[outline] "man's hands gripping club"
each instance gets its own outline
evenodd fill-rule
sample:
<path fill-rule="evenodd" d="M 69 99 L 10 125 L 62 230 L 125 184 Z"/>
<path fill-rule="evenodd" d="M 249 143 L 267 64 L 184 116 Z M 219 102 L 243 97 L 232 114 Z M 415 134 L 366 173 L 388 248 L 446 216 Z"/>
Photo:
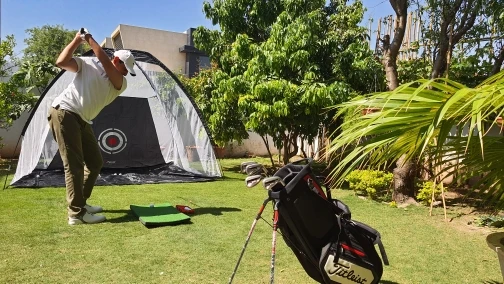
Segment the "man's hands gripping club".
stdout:
<path fill-rule="evenodd" d="M 89 35 L 90 37 L 92 36 L 86 28 L 81 28 L 78 34 L 79 34 L 79 35 L 83 41 L 86 41 L 86 35 Z"/>
<path fill-rule="evenodd" d="M 76 34 L 72 42 L 68 44 L 59 56 L 56 62 L 57 66 L 65 70 L 72 72 L 78 72 L 78 67 L 77 62 L 73 58 L 73 54 L 80 44 L 87 42 L 101 63 L 110 81 L 116 90 L 122 89 L 123 77 L 128 73 L 125 71 L 126 74 L 122 74 L 114 65 L 100 45 L 94 40 L 92 36 L 86 28 L 81 28 Z M 117 61 L 117 58 L 112 59 Z"/>

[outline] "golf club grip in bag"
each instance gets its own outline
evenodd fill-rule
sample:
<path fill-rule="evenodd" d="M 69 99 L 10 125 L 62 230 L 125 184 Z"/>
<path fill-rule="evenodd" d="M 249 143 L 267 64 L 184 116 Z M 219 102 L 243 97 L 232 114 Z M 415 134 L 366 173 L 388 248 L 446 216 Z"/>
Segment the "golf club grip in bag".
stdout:
<path fill-rule="evenodd" d="M 384 263 L 388 266 L 388 260 L 379 233 L 369 226 L 351 219 L 351 212 L 347 205 L 336 199 L 328 199 L 324 193 L 321 184 L 313 173 L 309 161 L 307 165 L 289 164 L 278 170 L 274 175 L 282 178 L 287 186 L 270 190 L 269 197 L 278 201 L 279 217 L 278 226 L 286 243 L 294 253 L 304 269 L 311 278 L 321 283 L 378 283 L 383 273 L 383 264 L 375 248 L 376 243 L 379 247 Z"/>

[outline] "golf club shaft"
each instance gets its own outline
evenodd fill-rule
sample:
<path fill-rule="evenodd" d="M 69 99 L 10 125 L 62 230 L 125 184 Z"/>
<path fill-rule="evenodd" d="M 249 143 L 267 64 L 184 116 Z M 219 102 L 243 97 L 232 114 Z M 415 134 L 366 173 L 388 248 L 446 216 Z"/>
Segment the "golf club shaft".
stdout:
<path fill-rule="evenodd" d="M 274 209 L 273 229 L 272 238 L 272 246 L 271 263 L 270 280 L 270 284 L 274 284 L 274 270 L 275 266 L 276 246 L 276 237 L 278 221 L 278 202 L 275 202 Z"/>
<path fill-rule="evenodd" d="M 259 210 L 259 211 L 256 217 L 253 222 L 250 230 L 248 234 L 240 255 L 236 265 L 232 274 L 229 280 L 228 284 L 231 284 L 233 280 L 236 273 L 249 241 L 254 230 L 258 220 L 261 218 L 262 213 L 264 210 L 266 205 L 270 200 L 270 198 L 267 198 L 263 203 Z"/>

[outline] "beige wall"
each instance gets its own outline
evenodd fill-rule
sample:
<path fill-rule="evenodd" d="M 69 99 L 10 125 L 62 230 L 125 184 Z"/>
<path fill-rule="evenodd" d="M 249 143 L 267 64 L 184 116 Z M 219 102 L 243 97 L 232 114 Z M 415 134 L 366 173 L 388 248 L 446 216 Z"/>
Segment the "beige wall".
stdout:
<path fill-rule="evenodd" d="M 185 66 L 186 54 L 179 51 L 179 48 L 187 44 L 187 34 L 139 27 L 132 26 L 121 24 L 118 28 L 122 38 L 123 48 L 139 50 L 149 52 L 175 73 L 185 73 Z"/>
<path fill-rule="evenodd" d="M 12 126 L 6 129 L 0 129 L 0 136 L 2 139 L 0 143 L 4 145 L 0 150 L 0 158 L 17 158 L 19 155 L 21 147 L 21 142 L 20 138 L 21 134 L 23 128 L 26 123 L 30 113 L 30 111 L 24 111 L 21 115 L 13 124 Z"/>
<path fill-rule="evenodd" d="M 252 132 L 248 132 L 250 138 L 243 140 L 241 144 L 239 144 L 235 141 L 230 143 L 225 147 L 224 157 L 239 157 L 268 156 L 268 152 L 264 143 L 264 142 L 259 134 Z M 278 149 L 274 145 L 272 138 L 268 136 L 268 140 L 272 154 L 278 154 Z"/>
<path fill-rule="evenodd" d="M 111 48 L 111 49 L 115 48 L 113 46 L 112 39 L 110 37 L 106 37 L 102 42 L 100 45 L 103 47 L 107 48 Z"/>

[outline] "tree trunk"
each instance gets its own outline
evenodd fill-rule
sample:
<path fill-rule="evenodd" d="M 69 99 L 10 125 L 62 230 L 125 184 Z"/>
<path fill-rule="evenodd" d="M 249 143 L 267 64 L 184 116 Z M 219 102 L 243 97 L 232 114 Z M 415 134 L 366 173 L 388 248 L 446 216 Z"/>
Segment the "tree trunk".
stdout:
<path fill-rule="evenodd" d="M 298 148 L 294 137 L 297 137 L 298 135 L 299 134 L 295 133 L 290 132 L 282 137 L 283 145 L 283 164 L 285 165 L 289 163 L 290 158 L 291 158 L 297 154 Z M 293 146 L 293 151 L 291 151 L 291 146 Z"/>
<path fill-rule="evenodd" d="M 393 90 L 398 87 L 399 83 L 398 78 L 396 59 L 392 59 L 392 57 L 390 53 L 390 51 L 389 51 L 384 54 L 383 64 L 385 69 L 386 75 L 387 85 L 389 90 Z"/>
<path fill-rule="evenodd" d="M 391 5 L 394 10 L 396 14 L 395 28 L 394 35 L 392 42 L 390 42 L 390 35 L 385 35 L 382 41 L 383 56 L 382 63 L 384 67 L 386 73 L 387 85 L 389 90 L 393 90 L 398 87 L 397 58 L 400 48 L 401 48 L 405 32 L 407 20 L 407 11 L 408 5 L 407 0 L 389 0 Z"/>
<path fill-rule="evenodd" d="M 404 162 L 404 155 L 397 161 L 396 165 L 397 167 L 393 170 L 394 178 L 394 188 L 392 196 L 393 200 L 397 203 L 402 203 L 409 198 L 414 198 L 414 179 L 416 175 L 416 166 L 414 162 L 410 161 Z"/>
<path fill-rule="evenodd" d="M 290 148 L 288 135 L 285 135 L 283 141 L 283 165 L 285 165 L 289 163 L 290 156 L 289 151 Z"/>
<path fill-rule="evenodd" d="M 447 62 L 448 54 L 453 52 L 453 48 L 474 25 L 477 15 L 479 15 L 481 6 L 484 0 L 470 0 L 465 2 L 461 0 L 457 0 L 451 5 L 443 5 L 441 12 L 442 17 L 439 38 L 439 48 L 433 67 L 431 74 L 431 78 L 437 78 L 442 76 L 447 71 Z M 454 27 L 456 18 L 461 18 L 456 28 Z"/>
<path fill-rule="evenodd" d="M 437 78 L 442 76 L 446 70 L 447 64 L 447 56 L 449 48 L 448 44 L 448 40 L 446 40 L 446 44 L 444 44 L 441 40 L 440 45 L 436 59 L 434 63 L 431 75 L 431 78 Z"/>
<path fill-rule="evenodd" d="M 407 11 L 408 5 L 407 0 L 390 0 L 390 3 L 396 14 L 396 21 L 393 41 L 389 45 L 390 38 L 384 37 L 383 44 L 384 55 L 383 60 L 383 64 L 385 69 L 388 88 L 391 91 L 398 87 L 399 83 L 397 69 L 397 56 L 402 45 L 406 27 L 407 19 Z M 394 178 L 394 185 L 393 198 L 399 203 L 405 200 L 404 196 L 411 196 L 410 191 L 414 189 L 410 186 L 410 180 L 414 180 L 414 171 L 411 170 L 411 166 L 409 163 L 403 164 L 401 161 L 405 158 L 402 156 L 397 163 L 397 167 L 393 170 Z"/>
<path fill-rule="evenodd" d="M 450 24 L 453 20 L 452 18 L 447 18 L 449 19 L 444 18 L 441 24 L 438 45 L 438 50 L 434 62 L 431 74 L 432 79 L 441 77 L 444 73 L 446 71 L 448 55 L 449 49 L 454 47 L 450 47 L 450 42 L 448 33 L 448 29 Z M 452 38 L 452 44 L 453 42 L 453 29 L 451 30 Z"/>
<path fill-rule="evenodd" d="M 308 158 L 308 157 L 304 149 L 304 139 L 302 138 L 300 138 L 301 143 L 301 147 L 300 148 L 303 155 L 303 158 Z"/>
<path fill-rule="evenodd" d="M 500 48 L 499 54 L 495 60 L 495 62 L 494 62 L 491 75 L 495 75 L 495 74 L 499 73 L 502 67 L 502 65 L 504 61 L 504 45 Z"/>
<path fill-rule="evenodd" d="M 268 137 L 267 135 L 264 136 L 260 135 L 265 145 L 268 152 L 269 157 L 273 168 L 275 168 L 275 165 L 270 148 L 269 146 Z"/>

